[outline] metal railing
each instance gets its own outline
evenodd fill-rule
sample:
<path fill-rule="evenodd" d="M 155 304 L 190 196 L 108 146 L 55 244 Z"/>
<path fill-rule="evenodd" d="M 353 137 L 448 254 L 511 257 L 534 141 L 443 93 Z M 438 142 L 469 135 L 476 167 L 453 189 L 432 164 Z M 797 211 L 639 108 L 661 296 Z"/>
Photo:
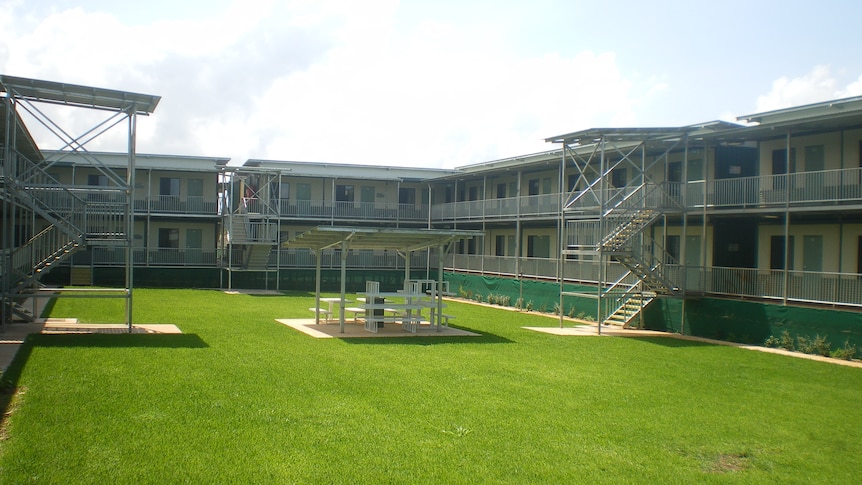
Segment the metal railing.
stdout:
<path fill-rule="evenodd" d="M 188 196 L 184 197 L 176 196 L 167 196 L 161 195 L 154 199 L 144 198 L 136 198 L 134 202 L 134 208 L 137 213 L 161 213 L 184 214 L 217 215 L 218 206 L 216 200 L 208 200 L 202 196 Z"/>
<path fill-rule="evenodd" d="M 685 290 L 690 293 L 777 300 L 806 303 L 835 304 L 862 307 L 862 274 L 850 273 L 790 271 L 772 270 L 749 268 L 705 267 L 686 266 L 671 263 L 662 265 L 662 277 L 682 287 L 685 278 Z M 558 259 L 528 258 L 451 254 L 444 259 L 444 269 L 448 271 L 468 272 L 500 276 L 515 276 L 519 274 L 524 277 L 553 280 L 557 279 Z M 596 260 L 566 260 L 563 264 L 563 277 L 565 281 L 592 284 L 598 284 L 602 268 Z M 628 270 L 619 263 L 608 263 L 605 269 L 604 281 L 617 281 L 623 286 L 637 284 L 637 278 L 627 274 Z M 662 263 L 657 257 L 651 263 Z M 785 276 L 787 290 L 785 295 Z"/>

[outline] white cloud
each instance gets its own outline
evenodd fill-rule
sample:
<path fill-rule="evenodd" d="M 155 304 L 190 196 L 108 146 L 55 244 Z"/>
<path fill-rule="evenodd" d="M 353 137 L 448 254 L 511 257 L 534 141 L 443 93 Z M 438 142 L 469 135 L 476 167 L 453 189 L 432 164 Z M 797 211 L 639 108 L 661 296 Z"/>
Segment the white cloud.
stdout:
<path fill-rule="evenodd" d="M 139 121 L 138 151 L 146 152 L 233 157 L 235 163 L 254 158 L 418 166 L 456 166 L 555 148 L 541 141 L 546 137 L 590 127 L 630 125 L 635 121 L 632 81 L 625 78 L 613 53 L 582 52 L 568 57 L 551 52 L 525 56 L 466 27 L 444 22 L 421 22 L 410 31 L 397 24 L 397 1 L 368 2 L 295 0 L 287 3 L 264 0 L 249 9 L 247 0 L 224 11 L 186 21 L 163 19 L 129 26 L 118 16 L 75 8 L 44 16 L 19 35 L 0 34 L 0 43 L 8 46 L 6 57 L 0 44 L 0 73 L 154 94 L 164 97 L 153 117 Z M 667 89 L 664 81 L 656 80 L 638 90 L 652 94 Z M 98 145 L 100 149 L 120 149 L 125 140 L 122 132 L 109 143 Z"/>
<path fill-rule="evenodd" d="M 838 83 L 831 73 L 829 66 L 816 66 L 809 72 L 800 77 L 790 78 L 784 76 L 774 81 L 770 92 L 757 98 L 757 111 L 762 112 L 825 101 L 841 97 L 842 89 L 836 87 Z"/>

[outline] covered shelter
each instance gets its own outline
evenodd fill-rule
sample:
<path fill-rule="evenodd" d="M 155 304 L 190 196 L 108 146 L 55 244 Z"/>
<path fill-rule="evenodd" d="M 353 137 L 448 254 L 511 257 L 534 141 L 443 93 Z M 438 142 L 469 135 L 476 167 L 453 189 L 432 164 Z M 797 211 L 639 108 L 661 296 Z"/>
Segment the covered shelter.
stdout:
<path fill-rule="evenodd" d="M 485 235 L 483 231 L 396 228 L 384 227 L 355 227 L 317 226 L 281 244 L 286 248 L 302 248 L 311 250 L 316 259 L 315 278 L 315 322 L 319 324 L 320 312 L 321 250 L 337 248 L 341 250 L 340 307 L 339 314 L 340 332 L 344 333 L 345 317 L 346 265 L 348 251 L 352 249 L 383 250 L 394 250 L 405 258 L 405 287 L 410 278 L 410 253 L 436 247 L 438 254 L 438 267 L 437 290 L 434 294 L 436 301 L 436 322 L 432 322 L 439 330 L 442 316 L 443 257 L 450 244 L 459 240 Z"/>

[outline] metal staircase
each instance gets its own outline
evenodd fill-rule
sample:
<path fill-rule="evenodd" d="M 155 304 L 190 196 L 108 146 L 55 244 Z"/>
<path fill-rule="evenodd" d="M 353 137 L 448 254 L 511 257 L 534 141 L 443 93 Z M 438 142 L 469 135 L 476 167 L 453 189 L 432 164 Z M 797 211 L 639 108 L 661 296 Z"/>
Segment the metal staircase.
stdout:
<path fill-rule="evenodd" d="M 641 315 L 643 310 L 658 296 L 677 296 L 681 290 L 663 273 L 663 262 L 671 258 L 659 243 L 650 238 L 645 231 L 663 216 L 663 208 L 654 201 L 662 189 L 653 184 L 643 184 L 639 186 L 623 188 L 607 194 L 606 210 L 597 214 L 578 206 L 580 200 L 576 196 L 568 205 L 573 208 L 578 207 L 568 224 L 569 233 L 579 233 L 578 237 L 571 237 L 564 254 L 593 254 L 619 264 L 626 270 L 617 280 L 602 289 L 603 308 L 601 321 L 605 324 L 629 326 Z"/>
<path fill-rule="evenodd" d="M 47 223 L 43 229 L 20 245 L 11 249 L 6 267 L 5 289 L 10 298 L 4 300 L 2 311 L 13 320 L 32 321 L 36 316 L 21 309 L 17 302 L 32 287 L 39 284 L 39 279 L 86 245 L 86 221 L 88 212 L 87 203 L 70 188 L 63 186 L 34 162 L 14 152 L 12 165 L 4 168 L 4 201 L 8 207 L 31 212 Z"/>

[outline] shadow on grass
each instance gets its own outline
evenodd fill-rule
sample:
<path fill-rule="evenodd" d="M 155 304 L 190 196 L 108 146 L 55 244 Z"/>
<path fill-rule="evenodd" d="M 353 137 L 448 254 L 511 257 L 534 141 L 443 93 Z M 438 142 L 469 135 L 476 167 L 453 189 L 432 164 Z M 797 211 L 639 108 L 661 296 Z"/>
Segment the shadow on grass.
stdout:
<path fill-rule="evenodd" d="M 485 332 L 479 332 L 473 329 L 458 327 L 452 327 L 481 334 L 477 336 L 444 336 L 430 335 L 399 337 L 378 337 L 356 338 L 343 338 L 342 341 L 349 344 L 368 345 L 402 345 L 423 346 L 457 344 L 504 344 L 515 343 L 511 340 L 501 336 Z"/>
<path fill-rule="evenodd" d="M 26 340 L 19 353 L 30 346 L 49 347 L 61 347 L 126 348 L 132 347 L 151 348 L 205 348 L 210 347 L 196 334 L 31 334 Z"/>
<path fill-rule="evenodd" d="M 676 338 L 671 336 L 663 337 L 630 336 L 620 337 L 620 338 L 657 345 L 670 348 L 701 347 L 712 346 L 717 345 L 712 343 Z"/>
<path fill-rule="evenodd" d="M 197 334 L 29 334 L 19 348 L 13 360 L 0 378 L 0 437 L 1 441 L 6 435 L 6 420 L 14 411 L 15 397 L 19 390 L 19 380 L 34 347 L 73 347 L 96 348 L 129 348 L 133 347 L 154 348 L 207 348 L 209 347 Z"/>

